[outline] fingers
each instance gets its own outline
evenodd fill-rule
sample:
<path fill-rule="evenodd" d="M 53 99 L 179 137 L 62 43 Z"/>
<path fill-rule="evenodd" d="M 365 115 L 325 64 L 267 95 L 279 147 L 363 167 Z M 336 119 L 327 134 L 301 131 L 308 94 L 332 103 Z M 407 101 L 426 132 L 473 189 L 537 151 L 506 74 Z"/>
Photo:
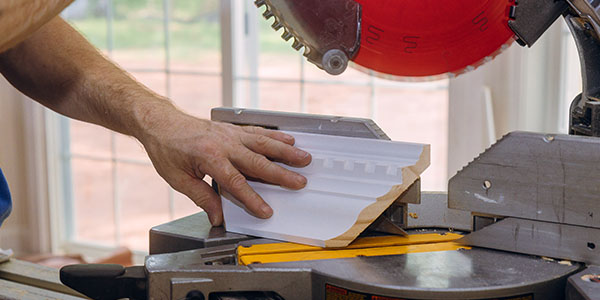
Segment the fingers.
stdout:
<path fill-rule="evenodd" d="M 292 189 L 301 189 L 306 185 L 307 181 L 305 177 L 280 166 L 272 162 L 262 155 L 257 154 L 249 150 L 242 150 L 241 152 L 236 154 L 236 156 L 231 158 L 232 161 L 236 167 L 246 175 L 262 180 L 269 183 L 275 184 Z"/>
<path fill-rule="evenodd" d="M 248 210 L 256 216 L 262 218 L 268 218 L 273 215 L 273 210 L 268 205 L 248 184 L 245 177 L 233 166 L 229 160 L 224 158 L 211 165 L 212 172 L 208 172 L 217 182 L 220 186 L 226 190 L 238 200 L 244 204 Z"/>
<path fill-rule="evenodd" d="M 191 177 L 179 185 L 174 187 L 175 189 L 189 197 L 195 204 L 203 209 L 207 213 L 210 223 L 214 226 L 220 226 L 223 222 L 223 216 L 220 196 L 216 194 L 210 185 L 201 179 Z"/>
<path fill-rule="evenodd" d="M 295 141 L 294 137 L 290 135 L 280 131 L 273 130 L 269 130 L 261 127 L 251 126 L 245 126 L 241 128 L 246 132 L 259 135 L 263 135 L 279 141 L 289 145 L 294 145 Z"/>
<path fill-rule="evenodd" d="M 241 137 L 242 143 L 251 150 L 257 153 L 262 154 L 272 159 L 283 162 L 292 166 L 302 167 L 308 165 L 311 161 L 311 157 L 309 153 L 290 145 L 268 137 L 264 135 L 251 134 L 249 135 L 245 135 Z"/>

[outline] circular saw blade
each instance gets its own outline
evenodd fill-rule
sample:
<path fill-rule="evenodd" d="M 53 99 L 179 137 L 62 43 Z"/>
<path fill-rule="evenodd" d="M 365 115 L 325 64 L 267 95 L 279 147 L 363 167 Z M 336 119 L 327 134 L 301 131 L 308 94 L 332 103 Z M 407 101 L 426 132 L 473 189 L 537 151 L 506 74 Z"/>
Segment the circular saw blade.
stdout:
<path fill-rule="evenodd" d="M 430 0 L 356 0 L 362 7 L 360 50 L 352 60 L 359 70 L 369 70 L 382 77 L 393 79 L 435 79 L 447 75 L 452 77 L 474 69 L 493 58 L 512 43 L 514 34 L 508 26 L 508 22 L 511 8 L 514 4 L 514 0 L 454 0 L 450 1 Z"/>

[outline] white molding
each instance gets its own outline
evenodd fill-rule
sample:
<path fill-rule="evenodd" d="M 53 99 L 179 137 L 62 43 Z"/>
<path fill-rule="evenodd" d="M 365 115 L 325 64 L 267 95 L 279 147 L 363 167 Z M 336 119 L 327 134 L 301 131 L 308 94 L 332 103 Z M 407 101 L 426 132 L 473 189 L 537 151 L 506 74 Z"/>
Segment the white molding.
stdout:
<path fill-rule="evenodd" d="M 270 219 L 262 219 L 252 216 L 246 211 L 245 206 L 226 191 L 222 191 L 222 202 L 226 229 L 233 232 L 323 247 L 345 247 L 351 242 L 385 211 L 420 175 L 430 164 L 430 149 L 429 145 L 382 140 L 293 132 L 288 132 L 295 137 L 295 146 L 312 154 L 312 162 L 304 168 L 294 168 L 281 165 L 306 177 L 307 185 L 301 190 L 291 190 L 274 185 L 257 182 L 249 182 L 250 186 L 273 208 L 274 214 Z"/>

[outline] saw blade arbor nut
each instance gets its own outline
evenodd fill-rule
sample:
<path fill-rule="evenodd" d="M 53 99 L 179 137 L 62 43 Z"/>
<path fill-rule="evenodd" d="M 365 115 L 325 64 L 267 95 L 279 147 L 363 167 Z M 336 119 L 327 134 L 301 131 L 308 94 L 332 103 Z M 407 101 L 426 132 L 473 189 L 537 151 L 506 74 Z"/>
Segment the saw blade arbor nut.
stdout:
<path fill-rule="evenodd" d="M 338 49 L 331 49 L 326 52 L 323 57 L 322 65 L 324 70 L 328 73 L 332 75 L 338 75 L 344 72 L 348 65 L 348 58 L 346 54 L 342 51 Z"/>

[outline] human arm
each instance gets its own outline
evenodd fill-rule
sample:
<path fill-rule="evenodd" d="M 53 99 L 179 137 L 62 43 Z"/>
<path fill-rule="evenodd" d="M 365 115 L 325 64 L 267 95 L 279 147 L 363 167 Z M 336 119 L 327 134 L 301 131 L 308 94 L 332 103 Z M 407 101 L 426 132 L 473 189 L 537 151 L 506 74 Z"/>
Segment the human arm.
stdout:
<path fill-rule="evenodd" d="M 74 0 L 4 0 L 0 2 L 0 29 L 2 29 L 2 34 L 0 34 L 0 53 L 16 45 L 21 42 L 47 22 L 53 18 Z"/>
<path fill-rule="evenodd" d="M 199 119 L 188 115 L 177 109 L 173 103 L 146 88 L 104 57 L 79 34 L 61 18 L 56 17 L 23 42 L 0 55 L 0 71 L 13 85 L 32 98 L 55 111 L 73 118 L 97 124 L 136 138 L 143 144 L 159 174 L 175 189 L 185 194 L 206 211 L 213 225 L 222 224 L 222 215 L 220 199 L 202 178 L 206 175 L 210 176 L 245 205 L 251 212 L 260 217 L 269 217 L 273 212 L 247 183 L 244 175 L 294 189 L 302 188 L 306 183 L 305 178 L 273 163 L 269 159 L 285 162 L 294 166 L 305 166 L 311 161 L 310 155 L 293 147 L 293 138 L 280 132 L 251 127 L 241 127 Z"/>

